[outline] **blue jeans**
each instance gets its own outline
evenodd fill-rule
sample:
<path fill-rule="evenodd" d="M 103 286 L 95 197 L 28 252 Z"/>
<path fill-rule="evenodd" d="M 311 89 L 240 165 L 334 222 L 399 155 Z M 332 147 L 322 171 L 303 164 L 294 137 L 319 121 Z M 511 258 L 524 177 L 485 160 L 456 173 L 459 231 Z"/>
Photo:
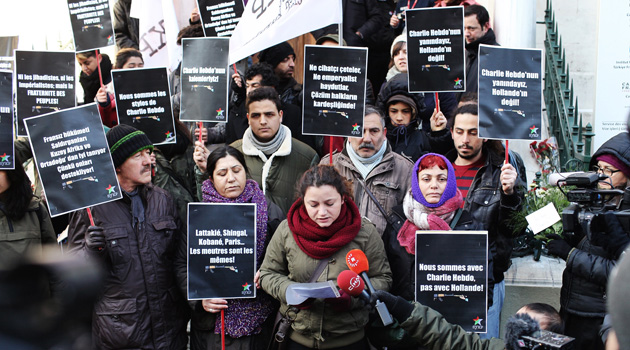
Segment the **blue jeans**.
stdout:
<path fill-rule="evenodd" d="M 487 318 L 487 333 L 483 334 L 479 334 L 480 338 L 485 339 L 496 338 L 500 338 L 499 330 L 500 328 L 500 316 L 504 300 L 505 294 L 505 282 L 504 280 L 494 285 L 493 294 L 493 305 L 489 308 Z"/>

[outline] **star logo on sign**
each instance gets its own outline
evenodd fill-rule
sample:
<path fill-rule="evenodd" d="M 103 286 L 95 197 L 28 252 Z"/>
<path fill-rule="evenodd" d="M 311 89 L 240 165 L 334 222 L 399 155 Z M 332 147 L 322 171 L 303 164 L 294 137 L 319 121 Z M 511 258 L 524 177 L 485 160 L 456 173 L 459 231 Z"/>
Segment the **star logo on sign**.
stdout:
<path fill-rule="evenodd" d="M 244 288 L 243 291 L 250 291 L 250 289 L 251 285 L 246 282 L 244 285 L 241 286 Z"/>
<path fill-rule="evenodd" d="M 111 184 L 105 189 L 108 190 L 108 194 L 111 194 L 115 192 L 115 187 L 117 186 L 112 186 Z"/>
<path fill-rule="evenodd" d="M 458 78 L 454 80 L 456 88 L 457 86 L 461 86 L 461 84 L 462 80 L 459 78 Z"/>
<path fill-rule="evenodd" d="M 474 325 L 481 325 L 481 321 L 483 321 L 483 319 L 482 319 L 478 316 L 474 319 L 472 320 L 475 322 Z"/>
<path fill-rule="evenodd" d="M 0 155 L 0 161 L 4 162 L 8 162 L 9 160 L 10 155 L 7 155 L 6 152 L 2 155 Z"/>
<path fill-rule="evenodd" d="M 356 124 L 352 125 L 353 129 L 352 131 L 358 131 L 359 127 L 358 123 L 354 123 Z"/>
<path fill-rule="evenodd" d="M 165 133 L 165 134 L 167 138 L 171 138 L 172 136 L 172 132 L 169 131 Z"/>
<path fill-rule="evenodd" d="M 530 134 L 537 134 L 538 128 L 533 125 L 530 129 Z"/>
<path fill-rule="evenodd" d="M 220 107 L 217 111 L 216 109 L 217 115 L 217 117 L 222 116 L 223 116 L 223 112 L 224 112 Z"/>

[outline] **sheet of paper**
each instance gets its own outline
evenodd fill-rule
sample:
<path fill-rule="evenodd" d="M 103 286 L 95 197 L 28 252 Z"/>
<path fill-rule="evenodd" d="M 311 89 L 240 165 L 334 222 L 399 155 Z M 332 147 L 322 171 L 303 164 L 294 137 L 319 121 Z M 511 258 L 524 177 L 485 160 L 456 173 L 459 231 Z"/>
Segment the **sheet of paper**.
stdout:
<path fill-rule="evenodd" d="M 534 234 L 536 234 L 542 231 L 551 226 L 557 222 L 561 220 L 556 208 L 553 203 L 549 203 L 549 204 L 525 217 L 530 227 Z"/>
<path fill-rule="evenodd" d="M 328 282 L 306 283 L 297 283 L 289 286 L 286 291 L 287 305 L 296 305 L 300 304 L 309 298 L 335 298 L 340 296 L 339 292 L 336 287 L 333 281 L 326 281 Z"/>

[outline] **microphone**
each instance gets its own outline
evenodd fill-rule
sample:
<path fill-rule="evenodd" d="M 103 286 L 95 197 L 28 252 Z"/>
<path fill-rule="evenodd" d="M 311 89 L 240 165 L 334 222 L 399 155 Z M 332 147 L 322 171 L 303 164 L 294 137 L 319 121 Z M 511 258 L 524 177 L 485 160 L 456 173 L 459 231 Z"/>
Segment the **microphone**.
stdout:
<path fill-rule="evenodd" d="M 365 290 L 365 284 L 361 277 L 354 272 L 350 270 L 344 270 L 338 275 L 337 279 L 337 283 L 340 289 L 341 289 L 346 293 L 351 296 L 358 297 L 365 301 L 368 305 L 370 302 L 370 296 Z"/>
<path fill-rule="evenodd" d="M 368 288 L 370 295 L 374 295 L 376 291 L 373 286 L 367 274 L 369 267 L 368 260 L 364 252 L 359 249 L 353 249 L 348 252 L 346 256 L 346 263 L 351 271 L 361 276 Z M 376 298 L 375 308 L 379 315 L 384 326 L 388 326 L 394 322 L 388 310 L 386 305 Z"/>

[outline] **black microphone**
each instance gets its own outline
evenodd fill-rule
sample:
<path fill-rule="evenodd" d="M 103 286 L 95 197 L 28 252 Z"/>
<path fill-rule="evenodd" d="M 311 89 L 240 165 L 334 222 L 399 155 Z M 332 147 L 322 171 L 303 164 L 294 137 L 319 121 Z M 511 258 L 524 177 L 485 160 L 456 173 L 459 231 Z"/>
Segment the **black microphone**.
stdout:
<path fill-rule="evenodd" d="M 507 350 L 537 349 L 544 350 L 554 350 L 569 349 L 569 345 L 575 338 L 540 329 L 540 324 L 529 315 L 524 313 L 516 314 L 509 318 L 506 324 L 505 342 Z"/>

